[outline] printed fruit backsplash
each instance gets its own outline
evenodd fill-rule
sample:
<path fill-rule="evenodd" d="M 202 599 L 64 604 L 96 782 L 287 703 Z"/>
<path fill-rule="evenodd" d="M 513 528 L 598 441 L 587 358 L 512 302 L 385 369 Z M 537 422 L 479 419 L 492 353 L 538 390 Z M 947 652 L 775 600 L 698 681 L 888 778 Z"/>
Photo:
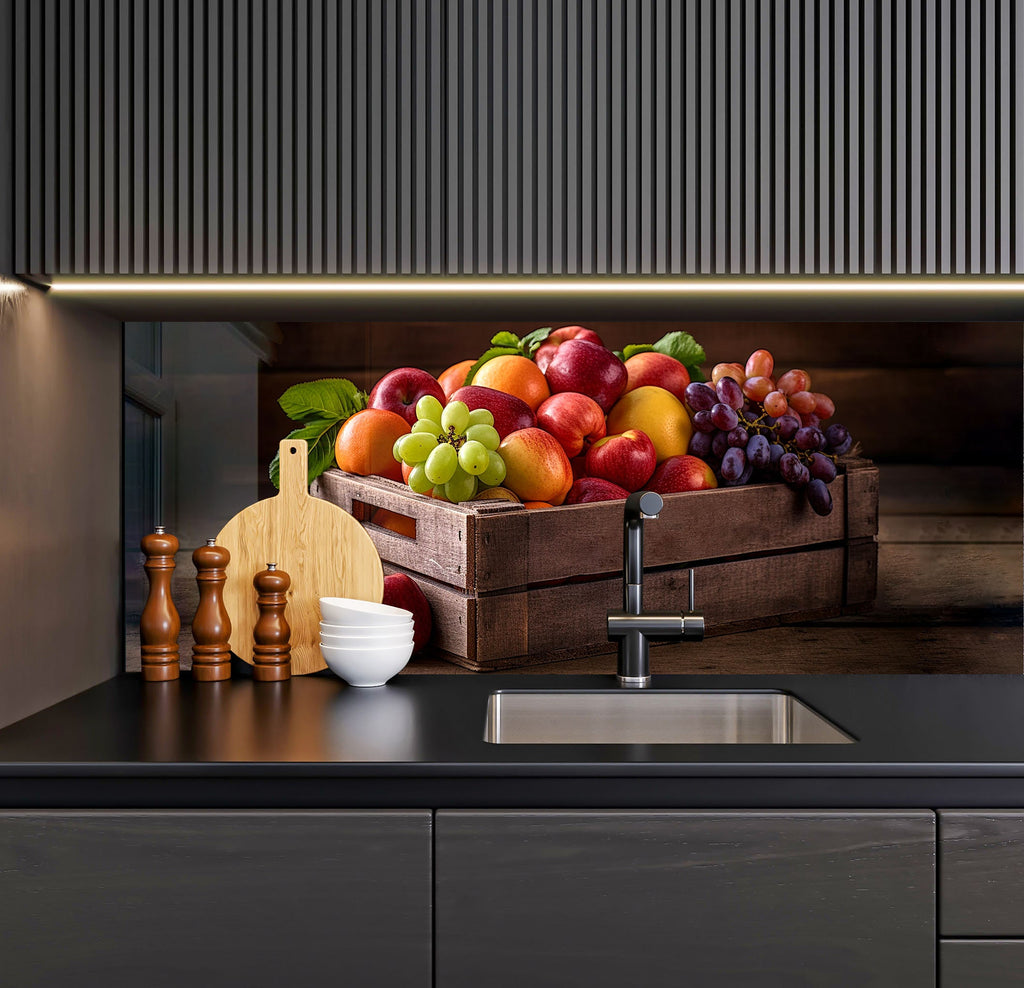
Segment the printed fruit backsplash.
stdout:
<path fill-rule="evenodd" d="M 853 441 L 846 427 L 833 420 L 835 405 L 827 395 L 813 391 L 809 373 L 796 367 L 780 373 L 769 350 L 757 349 L 742 363 L 718 363 L 706 378 L 704 349 L 686 332 L 671 332 L 654 343 L 627 345 L 622 352 L 607 348 L 597 333 L 580 325 L 538 329 L 521 337 L 500 331 L 480 358 L 457 362 L 436 378 L 419 368 L 401 367 L 384 375 L 367 395 L 346 379 L 328 379 L 291 386 L 278 400 L 289 417 L 303 424 L 288 436 L 308 440 L 310 482 L 331 466 L 360 475 L 378 475 L 406 483 L 416 494 L 458 502 L 474 499 L 508 499 L 536 508 L 627 498 L 629 492 L 647 488 L 663 494 L 763 482 L 782 482 L 803 491 L 812 510 L 826 516 L 833 508 L 829 489 L 839 459 L 851 451 Z M 278 485 L 276 457 L 269 472 Z"/>

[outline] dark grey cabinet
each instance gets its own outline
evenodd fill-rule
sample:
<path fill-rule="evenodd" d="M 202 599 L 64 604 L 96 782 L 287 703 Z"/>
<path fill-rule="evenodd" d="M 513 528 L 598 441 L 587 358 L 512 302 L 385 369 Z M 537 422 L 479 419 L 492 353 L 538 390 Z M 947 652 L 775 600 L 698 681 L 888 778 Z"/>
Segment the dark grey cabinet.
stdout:
<path fill-rule="evenodd" d="M 866 985 L 911 988 L 935 985 L 935 821 L 931 812 L 438 811 L 435 823 L 436 987 L 453 988 L 585 985 L 590 988 L 631 984 L 678 986 Z"/>
<path fill-rule="evenodd" d="M 943 940 L 940 946 L 940 983 L 943 988 L 1018 988 L 1024 981 L 1024 940 L 980 940 Z"/>
<path fill-rule="evenodd" d="M 971 936 L 1024 938 L 1024 813 L 1019 810 L 940 811 L 939 820 L 941 934 L 947 937 Z"/>
<path fill-rule="evenodd" d="M 0 184 L 0 217 L 12 220 L 15 272 L 56 274 L 578 274 L 582 275 L 1024 273 L 1024 100 L 1022 8 L 1010 0 L 790 0 L 779 4 L 729 0 L 427 0 L 220 0 L 17 0 L 0 6 L 0 35 L 9 46 L 10 71 L 0 86 L 0 148 L 12 150 L 14 181 Z"/>
<path fill-rule="evenodd" d="M 221 983 L 257 988 L 326 983 L 426 988 L 431 985 L 431 815 L 429 811 L 90 811 L 26 811 L 0 813 L 0 982 L 21 988 L 140 988 L 164 988 Z"/>

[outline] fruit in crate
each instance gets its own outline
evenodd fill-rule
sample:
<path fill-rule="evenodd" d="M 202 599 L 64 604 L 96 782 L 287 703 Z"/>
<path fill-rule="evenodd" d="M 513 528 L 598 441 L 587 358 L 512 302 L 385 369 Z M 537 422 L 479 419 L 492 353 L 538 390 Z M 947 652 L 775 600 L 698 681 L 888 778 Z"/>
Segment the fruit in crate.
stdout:
<path fill-rule="evenodd" d="M 586 471 L 589 477 L 603 479 L 629 491 L 635 491 L 646 485 L 654 472 L 657 464 L 657 454 L 652 440 L 641 430 L 631 429 L 623 433 L 605 437 L 595 442 L 586 455 Z"/>
<path fill-rule="evenodd" d="M 493 415 L 486 409 L 470 410 L 464 402 L 453 400 L 444 405 L 433 396 L 426 396 L 415 406 L 418 417 L 409 433 L 398 438 L 392 449 L 393 459 L 408 465 L 407 483 L 414 492 L 441 497 L 454 503 L 473 499 L 482 483 L 487 487 L 499 485 L 505 478 L 505 464 L 497 451 L 501 439 L 493 425 Z"/>
<path fill-rule="evenodd" d="M 502 500 L 514 503 L 520 503 L 520 498 L 507 488 L 499 486 L 482 489 L 475 496 L 473 500 Z"/>
<path fill-rule="evenodd" d="M 533 356 L 534 361 L 540 370 L 546 373 L 547 369 L 559 346 L 566 341 L 573 339 L 585 340 L 603 346 L 603 341 L 596 332 L 585 327 L 575 325 L 562 327 L 553 330 L 539 346 Z"/>
<path fill-rule="evenodd" d="M 437 379 L 444 392 L 445 400 L 450 400 L 454 393 L 464 385 L 465 379 L 469 371 L 476 362 L 471 359 L 458 362 L 449 367 L 439 375 Z"/>
<path fill-rule="evenodd" d="M 517 354 L 504 354 L 491 358 L 482 364 L 471 381 L 473 385 L 491 388 L 519 398 L 534 412 L 551 392 L 545 376 L 531 359 Z"/>
<path fill-rule="evenodd" d="M 493 423 L 502 439 L 515 430 L 532 427 L 537 424 L 533 410 L 520 398 L 492 388 L 474 384 L 462 387 L 453 392 L 449 400 L 463 401 L 471 411 L 482 409 L 490 411 L 493 417 Z"/>
<path fill-rule="evenodd" d="M 619 434 L 632 430 L 643 431 L 654 444 L 658 463 L 672 456 L 686 454 L 692 431 L 690 418 L 682 402 L 664 388 L 649 385 L 638 388 L 623 395 L 608 414 L 607 427 L 609 433 Z"/>
<path fill-rule="evenodd" d="M 395 443 L 409 433 L 409 424 L 404 417 L 394 412 L 377 408 L 367 408 L 349 417 L 340 428 L 335 443 L 335 456 L 338 467 L 348 472 L 363 475 L 377 474 L 398 481 L 402 480 L 401 467 L 392 454 Z"/>
<path fill-rule="evenodd" d="M 555 437 L 559 442 L 570 459 L 586 453 L 592 444 L 605 436 L 606 430 L 605 414 L 599 404 L 587 395 L 574 392 L 562 392 L 551 396 L 543 402 L 537 411 L 537 425 Z"/>
<path fill-rule="evenodd" d="M 616 354 L 602 345 L 584 339 L 571 339 L 559 345 L 547 368 L 545 376 L 552 393 L 575 392 L 591 396 L 606 413 L 622 394 L 628 379 L 628 374 L 623 363 Z"/>
<path fill-rule="evenodd" d="M 370 393 L 368 403 L 369 408 L 387 410 L 403 416 L 410 426 L 416 421 L 416 405 L 421 398 L 429 395 L 442 402 L 445 400 L 444 390 L 436 379 L 425 371 L 411 367 L 402 367 L 389 372 L 376 383 Z"/>
<path fill-rule="evenodd" d="M 753 480 L 778 479 L 803 492 L 810 507 L 819 515 L 828 515 L 834 506 L 828 486 L 836 476 L 836 460 L 850 451 L 854 443 L 846 427 L 838 423 L 823 424 L 835 414 L 834 401 L 824 393 L 811 391 L 811 376 L 805 369 L 794 368 L 777 376 L 773 355 L 763 348 L 753 352 L 744 365 L 733 363 L 716 365 L 710 384 L 691 383 L 686 390 L 686 401 L 693 414 L 694 431 L 689 444 L 689 453 L 709 463 L 723 486 L 740 486 Z"/>
<path fill-rule="evenodd" d="M 689 372 L 678 360 L 665 354 L 653 351 L 648 351 L 635 354 L 627 359 L 624 365 L 628 376 L 624 394 L 644 386 L 657 386 L 669 391 L 681 402 L 685 400 L 685 390 L 691 380 Z"/>
<path fill-rule="evenodd" d="M 713 489 L 718 487 L 717 479 L 710 465 L 698 457 L 690 455 L 680 455 L 671 457 L 661 463 L 645 486 L 649 489 L 661 494 Z"/>
<path fill-rule="evenodd" d="M 629 497 L 629 492 L 620 486 L 608 480 L 596 477 L 582 477 L 574 482 L 565 500 L 564 504 L 575 504 L 590 503 L 611 500 L 621 500 Z"/>
<path fill-rule="evenodd" d="M 393 574 L 384 577 L 383 596 L 382 602 L 387 605 L 405 609 L 411 612 L 413 617 L 413 649 L 416 653 L 426 645 L 432 632 L 432 613 L 430 605 L 418 583 L 406 574 Z"/>
<path fill-rule="evenodd" d="M 370 517 L 370 523 L 389 530 L 409 538 L 415 538 L 416 532 L 415 520 L 410 517 L 379 507 L 373 510 Z"/>
<path fill-rule="evenodd" d="M 524 501 L 544 501 L 555 506 L 562 503 L 573 482 L 572 468 L 559 441 L 543 430 L 535 427 L 516 431 L 505 437 L 497 449 L 507 468 L 504 485 Z"/>

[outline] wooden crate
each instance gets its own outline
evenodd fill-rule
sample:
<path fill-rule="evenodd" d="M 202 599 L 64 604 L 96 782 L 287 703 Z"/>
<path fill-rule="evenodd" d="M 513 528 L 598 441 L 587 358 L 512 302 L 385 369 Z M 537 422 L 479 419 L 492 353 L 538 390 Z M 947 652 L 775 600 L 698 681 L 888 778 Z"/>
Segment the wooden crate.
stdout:
<path fill-rule="evenodd" d="M 315 482 L 311 492 L 341 506 L 364 524 L 384 562 L 385 572 L 406 572 L 417 580 L 430 601 L 435 617 L 434 645 L 445 658 L 476 671 L 504 669 L 609 649 L 605 621 L 607 610 L 623 606 L 623 501 L 534 510 L 502 501 L 471 502 L 455 505 L 414 494 L 405 485 L 375 477 L 360 477 L 331 468 Z M 849 460 L 831 486 L 835 509 L 827 518 L 814 514 L 801 495 L 778 483 L 667 495 L 659 518 L 646 523 L 644 605 L 649 610 L 685 610 L 688 567 L 696 569 L 696 605 L 705 615 L 708 636 L 861 610 L 873 600 L 876 588 L 878 471 L 869 460 Z M 401 535 L 370 521 L 380 507 L 414 522 L 414 537 Z"/>

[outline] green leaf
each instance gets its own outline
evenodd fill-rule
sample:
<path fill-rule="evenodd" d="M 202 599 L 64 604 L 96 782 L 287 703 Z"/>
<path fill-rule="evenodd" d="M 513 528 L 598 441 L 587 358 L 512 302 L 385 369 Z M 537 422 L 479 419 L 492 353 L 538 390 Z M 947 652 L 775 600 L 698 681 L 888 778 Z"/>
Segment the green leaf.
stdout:
<path fill-rule="evenodd" d="M 335 441 L 341 426 L 341 421 L 319 420 L 292 431 L 286 439 L 306 439 L 308 446 L 308 468 L 307 485 L 335 463 Z M 275 488 L 280 489 L 280 473 L 279 454 L 275 454 L 270 464 L 269 471 L 270 478 Z"/>
<path fill-rule="evenodd" d="M 477 373 L 483 364 L 496 357 L 504 355 L 522 355 L 518 347 L 507 347 L 497 346 L 488 349 L 474 365 L 470 369 L 466 376 L 464 386 L 471 384 Z"/>
<path fill-rule="evenodd" d="M 520 338 L 511 332 L 503 331 L 496 334 L 491 340 L 492 346 L 505 347 L 513 347 L 518 350 L 520 347 Z"/>
<path fill-rule="evenodd" d="M 535 352 L 553 331 L 553 327 L 545 327 L 534 330 L 523 336 L 519 343 L 522 354 L 528 357 L 532 358 Z"/>
<path fill-rule="evenodd" d="M 687 365 L 687 369 L 690 375 L 691 381 L 701 383 L 706 382 L 708 379 L 699 365 Z"/>
<path fill-rule="evenodd" d="M 654 351 L 655 347 L 650 344 L 634 344 L 626 346 L 622 352 L 622 360 L 627 360 L 634 355 L 638 353 Z"/>
<path fill-rule="evenodd" d="M 291 419 L 304 422 L 321 421 L 336 423 L 367 407 L 368 396 L 347 379 L 322 379 L 297 384 L 287 389 L 278 400 L 281 407 Z"/>
<path fill-rule="evenodd" d="M 707 358 L 704 350 L 689 333 L 677 331 L 666 334 L 653 345 L 654 351 L 666 354 L 676 359 L 686 367 L 702 365 Z"/>

